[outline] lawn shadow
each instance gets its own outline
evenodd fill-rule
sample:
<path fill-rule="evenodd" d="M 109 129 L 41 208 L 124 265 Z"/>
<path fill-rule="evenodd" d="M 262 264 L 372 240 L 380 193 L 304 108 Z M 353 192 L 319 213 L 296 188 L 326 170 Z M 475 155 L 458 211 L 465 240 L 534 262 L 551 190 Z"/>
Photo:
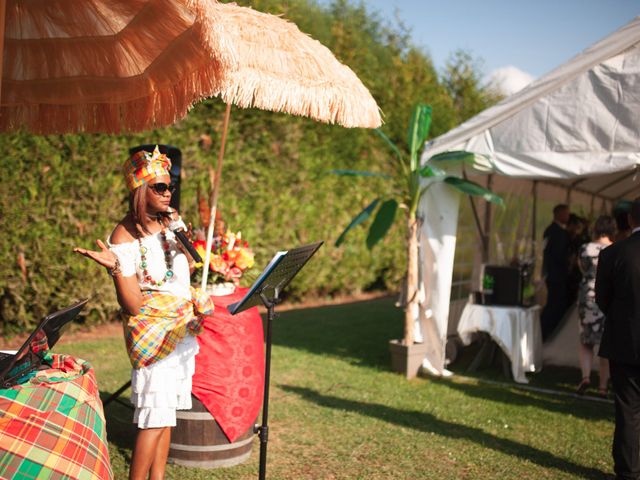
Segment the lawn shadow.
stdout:
<path fill-rule="evenodd" d="M 104 406 L 104 401 L 112 395 L 108 392 L 101 392 L 100 395 L 103 406 L 107 429 L 107 437 L 109 442 L 115 445 L 123 456 L 130 462 L 130 453 L 133 448 L 136 435 L 136 428 L 133 422 L 133 409 L 115 401 L 110 402 L 108 405 Z M 119 398 L 126 403 L 129 397 L 125 394 Z"/>
<path fill-rule="evenodd" d="M 487 380 L 510 384 L 516 387 L 521 385 L 514 381 L 508 364 L 509 376 L 505 376 L 503 370 L 502 359 L 505 355 L 497 344 L 493 356 L 487 359 L 473 371 L 468 370 L 478 354 L 482 342 L 475 341 L 470 344 L 459 349 L 455 362 L 446 367 L 456 374 L 482 381 Z M 565 393 L 574 394 L 578 382 L 582 376 L 579 368 L 553 365 L 545 365 L 540 372 L 527 372 L 528 386 L 559 391 Z"/>
<path fill-rule="evenodd" d="M 390 360 L 388 343 L 391 338 L 401 338 L 403 331 L 403 311 L 394 305 L 395 298 L 387 298 L 307 309 L 285 311 L 279 314 L 273 323 L 273 344 L 307 351 L 312 353 L 337 356 L 342 358 L 349 357 L 355 364 L 390 370 Z"/>
<path fill-rule="evenodd" d="M 406 428 L 434 434 L 454 439 L 463 439 L 471 441 L 483 447 L 534 463 L 544 468 L 551 468 L 587 479 L 601 480 L 610 477 L 603 471 L 577 464 L 569 460 L 556 456 L 549 452 L 508 439 L 498 437 L 479 429 L 442 420 L 429 413 L 414 411 L 401 410 L 379 404 L 361 402 L 325 395 L 312 389 L 289 385 L 279 385 L 283 390 L 297 395 L 308 401 L 323 407 L 353 412 L 364 415 Z"/>
<path fill-rule="evenodd" d="M 560 399 L 547 393 L 538 394 L 534 392 L 527 392 L 523 390 L 517 390 L 518 384 L 513 383 L 513 388 L 506 388 L 502 385 L 488 386 L 481 387 L 471 383 L 465 383 L 450 379 L 433 377 L 431 380 L 463 393 L 466 396 L 494 402 L 499 402 L 509 406 L 534 407 L 539 409 L 568 415 L 589 420 L 613 420 L 614 413 L 612 405 L 604 403 L 596 403 L 573 397 L 564 396 Z"/>
<path fill-rule="evenodd" d="M 273 344 L 306 351 L 316 354 L 329 355 L 349 360 L 353 364 L 372 367 L 382 370 L 391 371 L 391 363 L 388 344 L 390 339 L 401 338 L 403 334 L 404 316 L 402 309 L 395 307 L 395 296 L 344 304 L 286 311 L 278 314 L 273 325 Z M 479 343 L 475 342 L 461 350 L 459 357 L 450 369 L 463 375 L 481 379 L 499 380 L 515 384 L 513 380 L 504 378 L 499 366 L 494 363 L 473 373 L 465 371 L 477 352 Z M 532 385 L 569 392 L 573 392 L 576 370 L 557 367 L 545 367 L 543 371 L 530 376 Z"/>

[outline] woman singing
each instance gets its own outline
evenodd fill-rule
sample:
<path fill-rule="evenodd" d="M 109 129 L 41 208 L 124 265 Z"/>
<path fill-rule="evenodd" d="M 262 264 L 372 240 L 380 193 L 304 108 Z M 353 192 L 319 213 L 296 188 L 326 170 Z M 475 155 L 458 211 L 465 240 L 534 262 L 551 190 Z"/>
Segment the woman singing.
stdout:
<path fill-rule="evenodd" d="M 170 183 L 170 159 L 156 148 L 153 153 L 140 151 L 125 161 L 123 172 L 130 192 L 128 213 L 115 227 L 106 245 L 98 239 L 99 252 L 76 247 L 75 251 L 106 267 L 114 282 L 117 298 L 125 317 L 124 326 L 126 345 L 132 366 L 132 389 L 131 400 L 135 408 L 133 421 L 138 427 L 129 475 L 130 479 L 163 479 L 169 449 L 171 428 L 176 425 L 176 410 L 191 409 L 191 379 L 199 346 L 195 337 L 201 330 L 202 317 L 213 313 L 213 306 L 208 296 L 190 286 L 191 258 L 183 251 L 172 230 L 177 225 L 185 226 L 179 216 L 169 206 L 173 187 Z"/>

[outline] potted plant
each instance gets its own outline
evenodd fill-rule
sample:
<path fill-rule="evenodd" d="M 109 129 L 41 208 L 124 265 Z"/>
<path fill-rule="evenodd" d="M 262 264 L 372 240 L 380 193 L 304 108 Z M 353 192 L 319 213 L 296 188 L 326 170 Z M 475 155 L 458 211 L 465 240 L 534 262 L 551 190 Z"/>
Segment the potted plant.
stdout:
<path fill-rule="evenodd" d="M 425 355 L 425 345 L 414 342 L 414 309 L 417 302 L 418 278 L 418 232 L 423 220 L 418 211 L 419 202 L 422 196 L 433 184 L 442 182 L 465 194 L 483 197 L 487 201 L 503 205 L 502 199 L 482 186 L 458 176 L 448 174 L 443 168 L 448 165 L 473 164 L 480 160 L 480 156 L 466 151 L 447 152 L 431 157 L 425 164 L 420 165 L 419 154 L 426 141 L 430 129 L 432 109 L 429 105 L 418 104 L 414 109 L 409 125 L 407 145 L 403 147 L 396 145 L 379 129 L 374 130 L 384 141 L 392 153 L 389 165 L 391 173 L 347 170 L 332 170 L 337 175 L 357 177 L 382 177 L 389 181 L 389 194 L 376 198 L 354 217 L 335 242 L 335 246 L 340 246 L 351 229 L 373 217 L 366 240 L 367 247 L 371 249 L 387 235 L 394 223 L 398 210 L 404 211 L 406 229 L 407 249 L 406 283 L 404 309 L 404 337 L 390 342 L 394 370 L 402 372 L 409 378 L 416 375 Z"/>

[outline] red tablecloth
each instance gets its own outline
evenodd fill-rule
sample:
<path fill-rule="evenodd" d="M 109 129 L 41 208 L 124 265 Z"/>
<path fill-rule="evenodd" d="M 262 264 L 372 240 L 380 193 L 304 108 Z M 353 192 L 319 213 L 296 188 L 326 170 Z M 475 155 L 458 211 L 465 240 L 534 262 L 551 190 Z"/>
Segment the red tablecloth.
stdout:
<path fill-rule="evenodd" d="M 254 424 L 261 407 L 264 384 L 264 346 L 262 321 L 256 306 L 234 316 L 227 311 L 226 306 L 241 299 L 248 289 L 238 288 L 233 294 L 224 296 L 212 296 L 215 306 L 214 316 L 205 319 L 203 331 L 198 337 L 200 351 L 196 357 L 196 366 L 193 378 L 192 392 L 205 406 L 213 416 L 231 442 L 235 440 Z"/>

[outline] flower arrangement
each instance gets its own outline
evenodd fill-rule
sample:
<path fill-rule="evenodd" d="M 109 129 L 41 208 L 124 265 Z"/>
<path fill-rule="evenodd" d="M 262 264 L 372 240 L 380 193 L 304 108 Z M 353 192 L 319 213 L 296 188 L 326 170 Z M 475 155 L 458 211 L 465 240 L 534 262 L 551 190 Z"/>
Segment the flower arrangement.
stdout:
<path fill-rule="evenodd" d="M 254 253 L 249 247 L 248 242 L 242 239 L 241 231 L 234 233 L 229 231 L 225 228 L 223 232 L 215 232 L 211 250 L 210 269 L 209 277 L 212 283 L 223 283 L 230 282 L 238 286 L 241 278 L 245 271 L 251 268 L 254 264 Z M 193 244 L 195 248 L 204 260 L 206 251 L 206 240 L 196 240 Z M 198 270 L 202 270 L 203 264 L 201 263 L 195 265 Z"/>

